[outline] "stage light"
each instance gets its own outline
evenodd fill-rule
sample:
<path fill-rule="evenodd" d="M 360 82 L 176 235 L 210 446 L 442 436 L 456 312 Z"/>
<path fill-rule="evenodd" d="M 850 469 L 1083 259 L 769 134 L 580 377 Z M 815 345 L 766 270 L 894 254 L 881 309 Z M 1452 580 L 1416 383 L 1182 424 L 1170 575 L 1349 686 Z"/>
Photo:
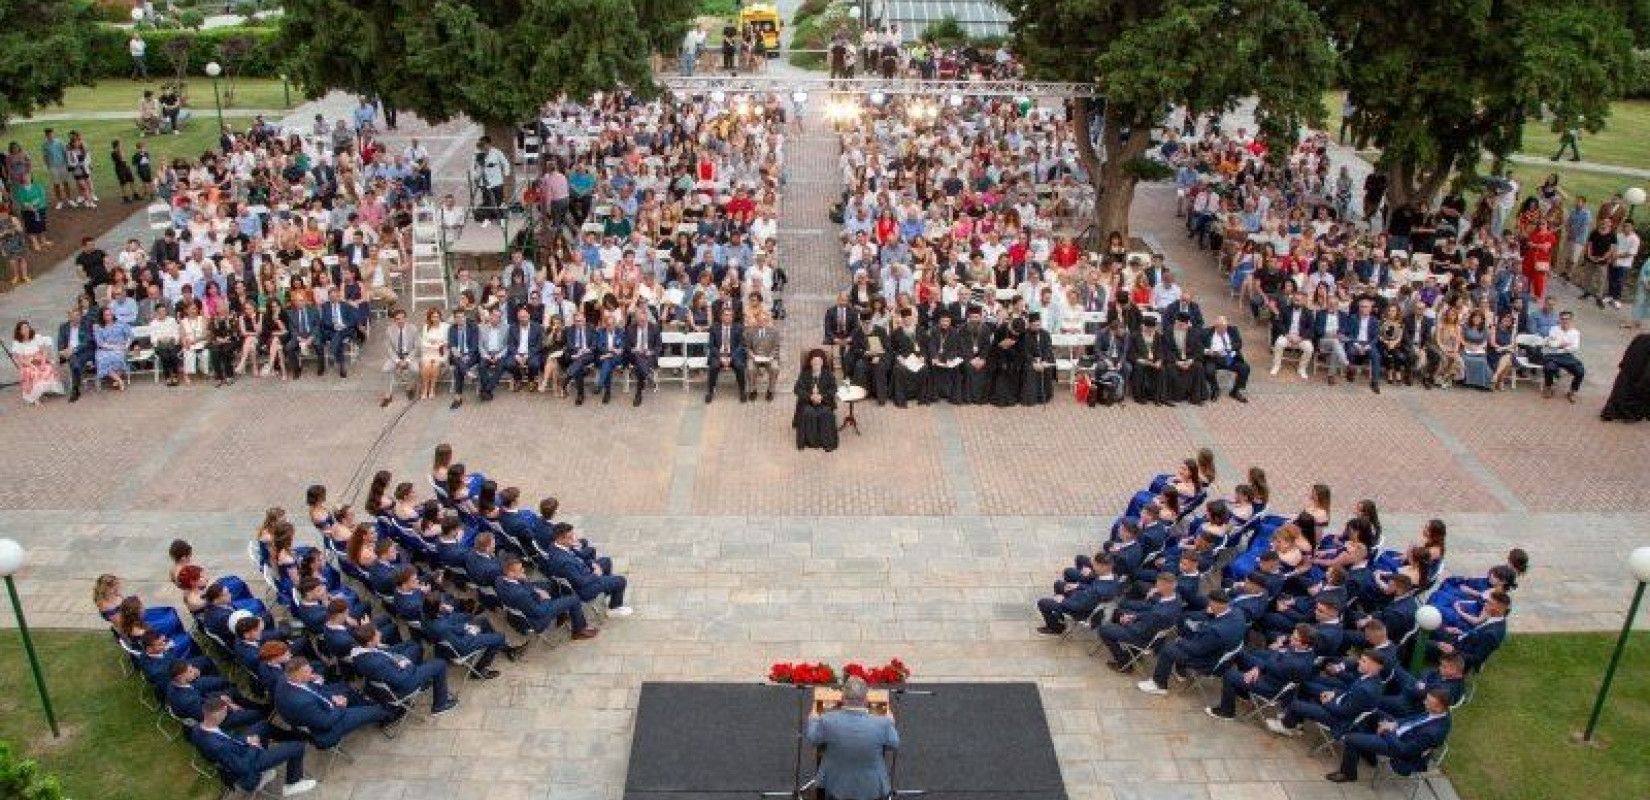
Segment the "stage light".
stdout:
<path fill-rule="evenodd" d="M 872 104 L 880 105 L 883 104 L 886 99 L 886 95 L 880 91 L 878 92 L 874 92 L 870 94 L 869 99 Z"/>
<path fill-rule="evenodd" d="M 808 99 L 808 94 L 804 91 L 796 91 L 792 93 L 791 98 L 794 103 L 800 104 L 805 103 Z"/>
<path fill-rule="evenodd" d="M 726 98 L 725 92 L 718 90 L 711 91 L 710 97 L 713 103 L 720 104 L 724 102 Z"/>

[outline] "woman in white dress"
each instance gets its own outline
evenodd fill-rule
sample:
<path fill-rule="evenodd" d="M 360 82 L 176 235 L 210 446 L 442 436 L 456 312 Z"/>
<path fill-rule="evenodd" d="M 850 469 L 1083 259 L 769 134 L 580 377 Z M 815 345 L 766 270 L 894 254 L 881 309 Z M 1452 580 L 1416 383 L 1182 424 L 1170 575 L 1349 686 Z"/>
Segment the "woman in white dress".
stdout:
<path fill-rule="evenodd" d="M 441 367 L 446 358 L 448 327 L 439 308 L 432 308 L 427 311 L 425 324 L 420 332 L 420 344 L 419 397 L 423 399 L 435 399 L 435 387 L 441 371 Z"/>
<path fill-rule="evenodd" d="M 44 395 L 50 393 L 65 394 L 61 379 L 56 370 L 56 350 L 52 339 L 35 331 L 27 321 L 19 321 L 14 328 L 13 341 L 10 346 L 11 353 L 18 370 L 24 403 L 34 407 Z"/>

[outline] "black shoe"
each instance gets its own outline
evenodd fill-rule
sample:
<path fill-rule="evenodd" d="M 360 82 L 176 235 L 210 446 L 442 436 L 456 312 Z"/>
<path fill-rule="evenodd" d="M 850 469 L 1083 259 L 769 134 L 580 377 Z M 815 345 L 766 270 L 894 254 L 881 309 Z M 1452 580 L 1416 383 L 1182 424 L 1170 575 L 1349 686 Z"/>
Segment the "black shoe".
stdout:
<path fill-rule="evenodd" d="M 610 404 L 611 400 L 611 389 L 603 390 L 602 397 L 602 404 L 605 405 Z"/>
<path fill-rule="evenodd" d="M 775 396 L 773 390 L 768 390 L 765 395 L 765 400 L 768 402 L 772 402 Z"/>
<path fill-rule="evenodd" d="M 642 393 L 639 388 L 633 397 L 633 407 L 639 407 L 642 402 Z"/>
<path fill-rule="evenodd" d="M 325 367 L 324 363 L 319 365 L 318 364 L 316 375 L 319 377 L 324 377 L 325 371 Z"/>
<path fill-rule="evenodd" d="M 749 392 L 747 399 L 751 401 L 755 400 L 757 396 L 757 392 L 753 390 Z"/>
<path fill-rule="evenodd" d="M 1332 782 L 1339 783 L 1348 783 L 1356 781 L 1356 777 L 1345 774 L 1337 771 L 1326 775 L 1326 779 Z"/>
<path fill-rule="evenodd" d="M 575 403 L 576 406 L 581 406 L 584 402 L 585 398 L 584 393 L 581 391 L 576 394 Z"/>
<path fill-rule="evenodd" d="M 1227 393 L 1230 397 L 1240 403 L 1249 403 L 1248 399 L 1245 393 L 1240 390 L 1235 389 Z"/>
<path fill-rule="evenodd" d="M 77 390 L 71 393 L 68 399 L 68 402 L 73 403 L 78 401 L 81 397 L 81 393 Z"/>
<path fill-rule="evenodd" d="M 1222 713 L 1217 707 L 1205 707 L 1205 713 L 1210 717 L 1221 720 L 1232 720 L 1236 718 L 1235 714 Z"/>
<path fill-rule="evenodd" d="M 1036 629 L 1037 633 L 1048 635 L 1060 635 L 1064 633 L 1064 627 L 1057 627 L 1043 626 Z"/>
<path fill-rule="evenodd" d="M 508 661 L 514 662 L 518 661 L 526 649 L 526 644 L 504 648 L 502 652 Z"/>
<path fill-rule="evenodd" d="M 463 403 L 462 397 L 455 397 L 450 404 L 450 409 L 455 410 L 461 407 Z"/>
<path fill-rule="evenodd" d="M 339 371 L 339 375 L 341 379 L 347 379 L 347 371 L 344 367 L 340 366 Z"/>
<path fill-rule="evenodd" d="M 472 671 L 471 676 L 476 679 L 483 680 L 491 680 L 499 677 L 503 674 L 498 670 L 489 668 L 484 670 Z"/>
<path fill-rule="evenodd" d="M 741 392 L 739 400 L 740 403 L 743 404 L 747 402 L 747 398 L 743 392 Z M 755 399 L 753 395 L 751 399 Z"/>
<path fill-rule="evenodd" d="M 704 403 L 709 405 L 712 401 L 712 395 L 707 393 L 704 398 Z"/>
<path fill-rule="evenodd" d="M 1114 671 L 1123 674 L 1131 674 L 1134 666 L 1113 661 L 1110 662 L 1107 662 L 1107 666 Z"/>

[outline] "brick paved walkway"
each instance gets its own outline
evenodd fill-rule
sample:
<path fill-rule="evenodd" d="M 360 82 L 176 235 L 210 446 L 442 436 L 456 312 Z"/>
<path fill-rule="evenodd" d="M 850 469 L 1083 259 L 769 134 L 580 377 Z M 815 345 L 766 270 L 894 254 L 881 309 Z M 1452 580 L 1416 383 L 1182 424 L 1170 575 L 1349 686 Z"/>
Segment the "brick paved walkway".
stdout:
<path fill-rule="evenodd" d="M 167 541 L 186 537 L 209 569 L 246 574 L 245 543 L 267 505 L 300 511 L 304 486 L 322 481 L 339 493 L 363 465 L 416 476 L 435 442 L 450 441 L 472 465 L 535 496 L 551 492 L 634 580 L 637 616 L 611 622 L 599 640 L 532 655 L 496 683 L 468 687 L 461 710 L 391 741 L 362 736 L 358 765 L 324 778 L 320 799 L 407 800 L 454 797 L 619 798 L 637 689 L 642 680 L 757 680 L 773 660 L 905 658 L 924 680 L 1002 678 L 1040 683 L 1069 791 L 1075 800 L 1325 800 L 1375 795 L 1321 781 L 1331 765 L 1249 726 L 1210 724 L 1194 697 L 1148 698 L 1086 656 L 1088 642 L 1061 644 L 1036 635 L 1031 601 L 1071 553 L 1091 548 L 1103 523 L 1146 478 L 1201 445 L 1217 449 L 1226 487 L 1251 463 L 1268 468 L 1282 510 L 1299 507 L 1309 481 L 1329 481 L 1342 511 L 1359 497 L 1377 499 L 1398 542 L 1434 515 L 1451 523 L 1450 569 L 1476 573 L 1521 544 L 1536 564 L 1512 618 L 1515 632 L 1616 627 L 1627 588 L 1620 564 L 1650 523 L 1639 477 L 1650 450 L 1642 429 L 1603 426 L 1594 416 L 1622 339 L 1602 315 L 1581 310 L 1592 377 L 1578 406 L 1542 401 L 1530 390 L 1502 396 L 1321 386 L 1258 374 L 1246 407 L 1084 409 L 1064 399 L 1040 409 L 862 407 L 863 437 L 848 436 L 833 456 L 790 447 L 788 400 L 739 406 L 726 391 L 708 408 L 695 391 L 661 388 L 639 412 L 626 404 L 573 406 L 525 393 L 449 411 L 444 403 L 377 408 L 380 377 L 368 370 L 291 385 L 252 380 L 224 390 L 138 386 L 30 411 L 0 394 L 0 451 L 9 455 L 0 490 L 0 528 L 29 547 L 32 564 L 18 582 L 38 626 L 96 627 L 88 601 L 92 577 L 113 570 L 150 601 L 176 600 L 163 581 Z M 792 144 L 781 238 L 791 316 L 783 327 L 788 354 L 817 340 L 821 311 L 844 277 L 826 207 L 836 194 L 834 142 L 816 119 Z M 1142 189 L 1136 227 L 1160 240 L 1214 313 L 1230 310 L 1211 266 L 1176 231 L 1168 187 Z M 0 317 L 52 319 L 69 285 L 64 270 L 0 301 Z"/>

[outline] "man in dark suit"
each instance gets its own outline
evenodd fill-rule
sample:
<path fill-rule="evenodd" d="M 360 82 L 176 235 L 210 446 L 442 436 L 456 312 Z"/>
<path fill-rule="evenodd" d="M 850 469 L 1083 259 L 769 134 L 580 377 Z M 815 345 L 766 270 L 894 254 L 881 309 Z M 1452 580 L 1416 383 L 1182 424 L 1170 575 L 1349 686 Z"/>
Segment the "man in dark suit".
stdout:
<path fill-rule="evenodd" d="M 625 363 L 627 354 L 627 336 L 625 330 L 610 319 L 605 319 L 597 334 L 598 362 L 597 390 L 601 393 L 603 405 L 611 402 L 611 387 L 613 376 L 619 367 Z"/>
<path fill-rule="evenodd" d="M 704 402 L 708 404 L 712 401 L 722 369 L 730 369 L 734 372 L 740 403 L 746 403 L 746 353 L 742 326 L 735 324 L 733 310 L 725 307 L 719 315 L 719 321 L 710 329 L 707 386 Z"/>
<path fill-rule="evenodd" d="M 335 290 L 328 290 L 320 312 L 322 347 L 318 350 L 319 356 L 318 374 L 325 374 L 326 352 L 330 352 L 339 370 L 340 378 L 347 377 L 345 350 L 347 343 L 354 338 L 357 328 L 354 307 L 340 298 Z"/>
<path fill-rule="evenodd" d="M 1169 680 L 1176 671 L 1212 672 L 1224 655 L 1240 645 L 1247 630 L 1247 619 L 1229 608 L 1230 597 L 1224 590 L 1217 589 L 1207 594 L 1207 616 L 1190 633 L 1166 645 L 1159 653 L 1152 677 L 1137 684 L 1138 689 L 1147 694 L 1166 695 Z"/>
<path fill-rule="evenodd" d="M 453 373 L 453 399 L 450 407 L 456 409 L 462 405 L 466 376 L 470 369 L 477 367 L 481 359 L 481 336 L 479 326 L 475 323 L 462 310 L 454 309 L 448 329 L 448 360 Z"/>
<path fill-rule="evenodd" d="M 628 581 L 622 576 L 613 574 L 610 559 L 588 559 L 581 553 L 581 542 L 572 525 L 567 523 L 556 523 L 553 528 L 554 540 L 547 559 L 551 574 L 568 582 L 582 601 L 589 602 L 604 594 L 609 600 L 609 614 L 616 616 L 628 616 L 634 611 L 623 602 Z"/>
<path fill-rule="evenodd" d="M 1410 366 L 1406 373 L 1405 380 L 1406 385 L 1412 385 L 1418 376 L 1424 387 L 1430 389 L 1435 385 L 1433 374 L 1442 358 L 1434 337 L 1434 318 L 1428 317 L 1418 304 L 1413 312 L 1403 319 L 1403 345 L 1408 353 Z"/>
<path fill-rule="evenodd" d="M 1504 591 L 1496 590 L 1488 593 L 1485 599 L 1482 622 L 1470 628 L 1462 629 L 1446 626 L 1428 647 L 1433 654 L 1461 654 L 1470 668 L 1479 668 L 1504 641 L 1507 634 L 1506 618 L 1510 605 L 1510 598 Z"/>
<path fill-rule="evenodd" d="M 1158 576 L 1155 585 L 1146 598 L 1148 605 L 1139 612 L 1119 611 L 1112 621 L 1101 626 L 1098 632 L 1099 641 L 1110 651 L 1112 658 L 1107 665 L 1118 672 L 1129 672 L 1128 659 L 1122 648 L 1123 643 L 1142 648 L 1162 631 L 1172 628 L 1179 623 L 1183 612 L 1181 602 L 1175 592 L 1175 576 L 1165 573 Z"/>
<path fill-rule="evenodd" d="M 582 404 L 585 388 L 585 374 L 596 363 L 600 353 L 598 335 L 588 324 L 583 314 L 579 313 L 576 317 L 573 324 L 566 329 L 564 358 L 567 362 L 567 368 L 562 380 L 563 395 L 568 385 L 572 384 L 576 386 L 577 404 Z"/>
<path fill-rule="evenodd" d="M 1272 325 L 1273 350 L 1270 374 L 1275 375 L 1280 371 L 1283 356 L 1286 350 L 1292 348 L 1300 350 L 1298 373 L 1302 379 L 1308 378 L 1316 343 L 1314 312 L 1310 309 L 1308 296 L 1303 292 L 1298 292 L 1292 300 L 1274 314 Z"/>
<path fill-rule="evenodd" d="M 1191 290 L 1182 285 L 1182 290 L 1179 298 L 1162 311 L 1166 317 L 1172 319 L 1184 314 L 1188 317 L 1194 329 L 1203 330 L 1205 321 L 1200 305 L 1194 300 Z"/>
<path fill-rule="evenodd" d="M 1336 384 L 1338 375 L 1347 367 L 1347 359 L 1345 347 L 1346 335 L 1350 328 L 1351 316 L 1342 309 L 1338 299 L 1331 297 L 1326 307 L 1313 312 L 1314 338 L 1317 344 L 1317 351 L 1327 355 L 1328 365 L 1327 382 L 1331 385 Z"/>
<path fill-rule="evenodd" d="M 1115 600 L 1120 594 L 1124 584 L 1113 572 L 1111 555 L 1100 552 L 1090 563 L 1090 573 L 1077 575 L 1079 580 L 1063 580 L 1056 584 L 1053 596 L 1039 599 L 1036 606 L 1045 623 L 1037 632 L 1046 634 L 1057 635 L 1065 633 L 1067 617 L 1079 621 L 1085 620 L 1103 604 Z"/>
<path fill-rule="evenodd" d="M 535 631 L 548 630 L 562 614 L 570 616 L 573 640 L 595 639 L 600 630 L 588 626 L 580 599 L 574 593 L 555 597 L 549 588 L 533 585 L 526 580 L 524 564 L 518 559 L 510 558 L 503 562 L 503 572 L 495 582 L 495 590 L 502 605 L 519 613 Z"/>
<path fill-rule="evenodd" d="M 1240 403 L 1247 403 L 1245 392 L 1250 373 L 1250 367 L 1244 357 L 1242 350 L 1243 345 L 1240 331 L 1228 323 L 1226 316 L 1217 316 L 1212 327 L 1206 331 L 1201 344 L 1204 357 L 1203 368 L 1210 398 L 1218 401 L 1220 394 L 1218 376 L 1221 371 L 1231 371 L 1235 376 L 1229 396 Z"/>
<path fill-rule="evenodd" d="M 1402 717 L 1423 713 L 1425 695 L 1438 689 L 1445 692 L 1448 705 L 1453 706 L 1465 695 L 1465 683 L 1466 661 L 1460 654 L 1449 654 L 1440 658 L 1436 669 L 1430 670 L 1417 677 L 1401 669 L 1395 669 L 1393 679 L 1388 683 L 1398 691 L 1383 697 L 1378 704 L 1381 711 L 1395 717 Z"/>
<path fill-rule="evenodd" d="M 1379 344 L 1380 322 L 1374 311 L 1374 302 L 1368 299 L 1359 299 L 1356 313 L 1347 316 L 1347 326 L 1343 331 L 1344 367 L 1346 371 L 1346 378 L 1350 382 L 1353 376 L 1351 365 L 1367 363 L 1370 371 L 1370 385 L 1373 392 L 1379 394 L 1383 369 Z M 1331 382 L 1334 378 L 1332 363 Z"/>
<path fill-rule="evenodd" d="M 632 407 L 640 407 L 645 386 L 652 378 L 657 368 L 659 353 L 662 346 L 662 335 L 660 327 L 653 320 L 649 312 L 642 310 L 634 314 L 633 323 L 627 330 L 625 362 L 631 367 L 636 384 Z"/>
<path fill-rule="evenodd" d="M 1208 715 L 1220 719 L 1233 719 L 1236 715 L 1236 702 L 1238 698 L 1273 697 L 1290 684 L 1300 685 L 1310 677 L 1316 660 L 1315 647 L 1315 632 L 1309 625 L 1298 625 L 1285 642 L 1265 649 L 1245 651 L 1239 654 L 1235 663 L 1228 667 L 1222 678 L 1222 693 L 1218 705 L 1204 709 Z"/>
<path fill-rule="evenodd" d="M 490 667 L 500 650 L 510 653 L 503 635 L 494 631 L 485 618 L 473 616 L 462 612 L 445 610 L 438 598 L 431 596 L 424 599 L 422 628 L 425 637 L 433 643 L 445 644 L 457 658 L 466 658 L 477 652 L 482 653 L 470 669 L 471 676 L 483 680 L 497 678 L 501 673 Z"/>
<path fill-rule="evenodd" d="M 458 699 L 451 696 L 447 682 L 448 662 L 439 659 L 423 662 L 383 648 L 378 630 L 370 625 L 359 625 L 352 632 L 358 647 L 351 651 L 349 663 L 369 684 L 379 684 L 401 698 L 417 691 L 428 688 L 432 694 L 431 717 L 440 716 L 458 706 Z"/>
<path fill-rule="evenodd" d="M 204 702 L 201 724 L 187 732 L 191 741 L 207 760 L 222 770 L 224 775 L 239 788 L 252 792 L 265 785 L 264 774 L 272 769 L 284 766 L 284 779 L 281 796 L 288 797 L 308 792 L 316 787 L 317 781 L 304 778 L 303 761 L 306 749 L 304 744 L 297 742 L 267 743 L 257 736 L 241 736 L 227 732 L 222 727 L 231 710 L 231 703 L 219 695 Z"/>
<path fill-rule="evenodd" d="M 82 315 L 71 307 L 66 321 L 60 324 L 55 344 L 67 362 L 71 380 L 70 403 L 79 400 L 83 375 L 94 362 L 96 347 L 93 335 L 93 327 L 98 315 L 95 305 Z"/>
<path fill-rule="evenodd" d="M 824 313 L 824 344 L 835 349 L 835 355 L 843 362 L 844 376 L 851 378 L 853 374 L 851 365 L 842 351 L 852 343 L 859 321 L 859 312 L 849 304 L 849 297 L 846 291 L 838 294 L 835 305 Z"/>
<path fill-rule="evenodd" d="M 138 669 L 155 689 L 160 690 L 171 680 L 173 664 L 179 662 L 188 663 L 196 669 L 208 675 L 216 675 L 217 669 L 211 660 L 203 656 L 184 658 L 171 654 L 169 650 L 171 643 L 167 637 L 155 631 L 147 631 L 139 643 L 141 649 L 136 659 Z"/>
<path fill-rule="evenodd" d="M 321 314 L 309 301 L 306 295 L 298 295 L 286 311 L 286 323 L 288 334 L 285 347 L 287 367 L 296 379 L 302 376 L 302 356 L 304 351 L 314 352 L 322 365 L 317 374 L 324 371 L 324 354 L 322 346 Z"/>
<path fill-rule="evenodd" d="M 517 310 L 515 320 L 508 330 L 506 364 L 515 382 L 515 389 L 519 392 L 531 386 L 543 364 L 544 354 L 540 351 L 543 335 L 541 322 L 532 319 L 529 311 L 524 307 Z M 580 397 L 582 401 L 582 381 Z"/>
<path fill-rule="evenodd" d="M 1361 714 L 1373 710 L 1383 693 L 1383 682 L 1381 678 L 1388 666 L 1386 655 L 1369 650 L 1361 655 L 1358 662 L 1358 677 L 1346 688 L 1340 691 L 1323 690 L 1313 699 L 1297 699 L 1291 702 L 1280 719 L 1269 719 L 1265 722 L 1269 730 L 1278 735 L 1295 736 L 1300 734 L 1299 725 L 1304 719 L 1316 721 L 1328 728 L 1333 735 L 1338 737 L 1346 731 Z"/>
<path fill-rule="evenodd" d="M 1381 590 L 1384 594 L 1385 604 L 1372 614 L 1356 619 L 1355 630 L 1349 633 L 1348 639 L 1354 647 L 1364 643 L 1360 630 L 1373 622 L 1380 621 L 1384 626 L 1388 637 L 1395 641 L 1401 640 L 1415 627 L 1415 613 L 1419 606 L 1418 593 L 1414 591 L 1412 580 L 1406 573 L 1394 573 Z"/>
<path fill-rule="evenodd" d="M 1446 740 L 1451 726 L 1448 695 L 1440 688 L 1426 693 L 1424 713 L 1400 719 L 1386 719 L 1378 723 L 1374 733 L 1351 733 L 1344 738 L 1340 768 L 1325 777 L 1332 782 L 1348 783 L 1357 781 L 1358 761 L 1385 755 L 1392 760 L 1394 771 L 1404 774 L 1425 770 L 1428 755 Z"/>
<path fill-rule="evenodd" d="M 269 709 L 241 697 L 232 683 L 220 676 L 202 676 L 199 670 L 186 660 L 174 660 L 170 668 L 171 678 L 164 688 L 164 700 L 171 713 L 181 719 L 199 722 L 203 719 L 205 702 L 216 697 L 223 697 L 230 702 L 229 714 L 222 725 L 234 731 L 261 725 L 267 720 Z"/>
<path fill-rule="evenodd" d="M 295 656 L 283 666 L 284 679 L 275 685 L 273 692 L 276 710 L 285 721 L 306 732 L 318 749 L 329 749 L 337 745 L 352 731 L 371 724 L 386 725 L 396 717 L 389 708 L 376 704 L 350 705 L 350 697 L 340 693 L 328 693 L 328 687 L 319 683 L 307 659 Z"/>

